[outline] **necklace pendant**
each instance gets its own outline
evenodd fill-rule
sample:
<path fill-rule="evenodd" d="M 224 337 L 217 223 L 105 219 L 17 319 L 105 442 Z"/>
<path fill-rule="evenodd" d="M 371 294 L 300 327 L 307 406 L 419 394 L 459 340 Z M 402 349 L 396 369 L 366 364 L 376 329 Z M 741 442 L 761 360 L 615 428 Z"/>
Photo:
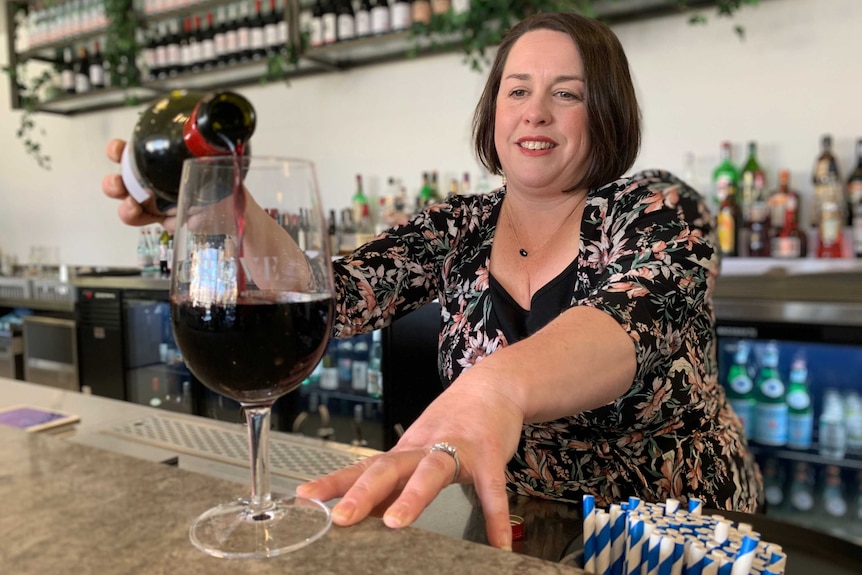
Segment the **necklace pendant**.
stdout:
<path fill-rule="evenodd" d="M 520 248 L 519 250 L 519 254 L 523 257 L 527 257 L 528 256 L 528 252 L 523 248 Z"/>

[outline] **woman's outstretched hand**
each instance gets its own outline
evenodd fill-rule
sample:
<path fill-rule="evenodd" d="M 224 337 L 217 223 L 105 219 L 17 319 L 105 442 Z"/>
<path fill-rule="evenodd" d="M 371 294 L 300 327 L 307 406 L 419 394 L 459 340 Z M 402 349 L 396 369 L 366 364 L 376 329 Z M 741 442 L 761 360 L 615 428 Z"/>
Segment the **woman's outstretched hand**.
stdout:
<path fill-rule="evenodd" d="M 524 418 L 522 410 L 487 379 L 474 367 L 468 370 L 435 400 L 410 427 L 395 447 L 388 452 L 370 457 L 351 466 L 302 485 L 296 491 L 302 497 L 324 500 L 342 497 L 332 510 L 333 521 L 340 526 L 353 525 L 369 515 L 382 513 L 385 525 L 396 528 L 410 525 L 443 489 L 453 482 L 473 483 L 482 506 L 489 544 L 511 550 L 511 534 L 504 468 L 518 447 Z M 456 470 L 455 457 L 441 450 L 431 451 L 432 446 L 444 442 L 455 448 L 460 466 L 458 477 L 452 477 Z"/>
<path fill-rule="evenodd" d="M 117 211 L 120 219 L 123 223 L 133 226 L 144 226 L 156 223 L 163 225 L 170 233 L 174 233 L 175 221 L 175 208 L 172 208 L 165 213 L 159 211 L 156 207 L 155 197 L 151 197 L 145 203 L 141 204 L 130 195 L 124 185 L 120 173 L 105 175 L 102 182 L 103 193 L 107 196 L 121 201 Z M 126 142 L 119 139 L 113 139 L 107 145 L 106 154 L 111 161 L 119 163 Z"/>

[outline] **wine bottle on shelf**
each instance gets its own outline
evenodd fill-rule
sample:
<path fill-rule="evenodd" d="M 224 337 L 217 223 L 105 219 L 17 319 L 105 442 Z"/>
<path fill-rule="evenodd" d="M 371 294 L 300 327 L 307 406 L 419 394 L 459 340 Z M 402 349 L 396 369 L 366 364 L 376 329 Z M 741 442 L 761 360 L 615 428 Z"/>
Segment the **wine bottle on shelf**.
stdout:
<path fill-rule="evenodd" d="M 228 24 L 227 19 L 227 6 L 219 6 L 216 11 L 216 22 L 213 31 L 214 59 L 214 66 L 221 67 L 226 64 L 227 48 L 227 41 L 226 36 Z"/>
<path fill-rule="evenodd" d="M 90 62 L 88 50 L 85 46 L 79 46 L 78 51 L 78 57 L 74 64 L 75 92 L 81 94 L 89 92 L 91 88 L 89 74 Z"/>
<path fill-rule="evenodd" d="M 797 358 L 792 362 L 789 378 L 787 395 L 788 415 L 788 435 L 787 446 L 792 449 L 806 450 L 811 448 L 813 441 L 813 428 L 814 424 L 813 407 L 809 388 L 808 373 L 806 362 L 801 358 Z"/>
<path fill-rule="evenodd" d="M 263 9 L 261 0 L 254 0 L 254 10 L 250 22 L 250 58 L 256 60 L 266 56 L 267 50 L 265 31 L 266 22 L 263 13 Z"/>
<path fill-rule="evenodd" d="M 308 22 L 308 27 L 309 45 L 312 47 L 318 47 L 324 44 L 323 35 L 323 27 L 324 4 L 323 0 L 315 0 L 311 8 L 310 15 Z"/>
<path fill-rule="evenodd" d="M 288 48 L 290 37 L 290 26 L 289 22 L 290 16 L 290 12 L 287 6 L 288 0 L 281 0 L 277 12 L 277 43 L 279 53 L 286 55 L 288 52 Z"/>
<path fill-rule="evenodd" d="M 410 28 L 413 22 L 412 13 L 412 6 L 410 0 L 394 0 L 390 7 L 391 19 L 391 31 L 397 31 L 406 30 Z"/>
<path fill-rule="evenodd" d="M 778 372 L 779 358 L 778 344 L 770 341 L 764 345 L 760 368 L 755 381 L 755 393 L 754 440 L 761 444 L 775 446 L 782 446 L 787 443 L 788 407 L 786 399 L 786 387 Z"/>
<path fill-rule="evenodd" d="M 839 199 L 842 195 L 840 191 L 841 186 L 840 173 L 836 159 L 832 151 L 832 136 L 824 135 L 821 140 L 821 152 L 815 162 L 812 177 L 814 188 L 814 197 L 811 222 L 814 227 L 819 226 L 822 221 L 821 209 L 824 202 L 835 202 L 840 212 L 841 206 Z M 839 220 L 839 228 L 843 220 L 843 216 Z"/>
<path fill-rule="evenodd" d="M 350 40 L 356 37 L 356 31 L 355 16 L 351 0 L 336 0 L 337 27 L 336 31 L 337 41 L 343 41 Z"/>
<path fill-rule="evenodd" d="M 355 14 L 355 31 L 357 37 L 362 37 L 370 35 L 372 32 L 371 14 L 372 8 L 370 0 L 361 0 Z"/>
<path fill-rule="evenodd" d="M 64 47 L 63 54 L 63 62 L 61 70 L 61 89 L 68 94 L 74 94 L 76 90 L 75 77 L 75 72 L 73 66 L 72 47 Z"/>
<path fill-rule="evenodd" d="M 426 24 L 430 23 L 432 13 L 430 0 L 413 0 L 411 7 L 412 8 L 411 13 L 412 23 Z"/>
<path fill-rule="evenodd" d="M 765 180 L 764 174 L 757 159 L 757 146 L 756 142 L 752 141 L 748 143 L 748 157 L 740 172 L 740 177 L 742 182 L 740 203 L 743 216 L 744 223 L 749 224 L 751 220 L 751 212 L 755 203 L 764 200 Z"/>
<path fill-rule="evenodd" d="M 322 44 L 331 44 L 337 41 L 337 22 L 338 18 L 336 0 L 323 0 L 323 9 L 321 19 L 322 22 L 321 35 Z"/>
<path fill-rule="evenodd" d="M 239 18 L 237 26 L 237 53 L 238 61 L 246 61 L 250 59 L 252 55 L 251 38 L 251 17 L 247 0 L 244 0 L 239 3 Z"/>
<path fill-rule="evenodd" d="M 201 29 L 200 43 L 200 67 L 204 70 L 210 70 L 218 66 L 218 58 L 216 54 L 215 41 L 215 34 L 216 32 L 213 13 L 211 11 L 206 13 L 205 28 Z"/>
<path fill-rule="evenodd" d="M 376 0 L 371 10 L 371 21 L 372 35 L 384 34 L 390 31 L 391 26 L 390 15 L 390 9 L 387 0 Z"/>
<path fill-rule="evenodd" d="M 225 65 L 233 65 L 239 61 L 239 20 L 238 3 L 229 4 L 228 13 L 225 23 L 225 51 L 221 62 Z"/>
<path fill-rule="evenodd" d="M 746 225 L 745 244 L 745 255 L 749 257 L 768 257 L 770 253 L 770 240 L 769 211 L 765 200 L 759 192 L 751 191 L 752 199 L 748 214 L 748 220 Z M 750 171 L 743 174 L 743 189 L 748 188 L 754 191 L 753 180 L 753 175 Z"/>
<path fill-rule="evenodd" d="M 742 422 L 745 430 L 746 437 L 753 438 L 754 434 L 754 415 L 755 403 L 754 382 L 749 372 L 749 361 L 751 349 L 751 343 L 746 340 L 740 340 L 737 344 L 733 362 L 728 371 L 726 393 L 728 400 L 734 411 Z"/>
<path fill-rule="evenodd" d="M 843 257 L 843 232 L 842 225 L 843 219 L 841 209 L 838 201 L 833 198 L 826 199 L 826 196 L 822 196 L 820 202 L 820 216 L 817 239 L 818 239 L 817 254 L 817 258 L 839 258 Z"/>
<path fill-rule="evenodd" d="M 145 69 L 143 73 L 144 80 L 153 81 L 158 78 L 158 71 L 159 65 L 157 61 L 157 47 L 160 40 L 158 27 L 150 29 L 146 32 L 147 40 L 142 49 L 142 53 Z"/>
<path fill-rule="evenodd" d="M 265 51 L 267 56 L 273 56 L 279 54 L 283 43 L 280 39 L 279 26 L 284 20 L 282 16 L 278 11 L 276 0 L 269 0 L 269 7 L 264 19 L 264 37 Z"/>
<path fill-rule="evenodd" d="M 201 42 L 202 37 L 201 26 L 201 14 L 196 14 L 190 18 L 190 30 L 188 42 L 188 57 L 187 70 L 193 72 L 199 72 L 203 67 L 203 52 Z"/>
<path fill-rule="evenodd" d="M 246 150 L 256 124 L 255 110 L 248 100 L 235 92 L 224 91 L 207 94 L 177 90 L 154 102 L 142 112 L 122 156 L 121 171 L 123 181 L 130 194 L 140 203 L 155 195 L 161 209 L 176 203 L 183 161 L 189 157 L 228 154 L 232 147 L 245 146 Z"/>
<path fill-rule="evenodd" d="M 166 76 L 175 76 L 181 72 L 182 68 L 180 23 L 179 20 L 172 20 L 169 24 L 169 30 L 168 37 L 166 41 L 166 53 L 167 59 L 166 72 Z"/>
<path fill-rule="evenodd" d="M 93 46 L 93 53 L 90 58 L 90 63 L 88 73 L 91 87 L 95 89 L 103 89 L 105 86 L 105 73 L 103 61 L 104 57 L 101 51 L 99 41 L 94 41 Z"/>
<path fill-rule="evenodd" d="M 855 257 L 862 258 L 862 139 L 858 139 L 856 143 L 857 166 L 848 179 L 846 187 L 847 223 L 851 227 L 853 250 Z"/>
<path fill-rule="evenodd" d="M 737 203 L 735 185 L 730 182 L 722 186 L 722 198 L 716 218 L 717 226 L 717 233 L 720 253 L 724 256 L 732 257 L 740 255 L 742 219 L 741 211 Z"/>
<path fill-rule="evenodd" d="M 721 144 L 720 163 L 714 170 L 712 175 L 714 199 L 714 206 L 720 206 L 726 196 L 731 188 L 736 192 L 739 182 L 739 173 L 732 161 L 731 143 L 726 141 Z M 738 198 L 736 202 L 738 205 Z"/>

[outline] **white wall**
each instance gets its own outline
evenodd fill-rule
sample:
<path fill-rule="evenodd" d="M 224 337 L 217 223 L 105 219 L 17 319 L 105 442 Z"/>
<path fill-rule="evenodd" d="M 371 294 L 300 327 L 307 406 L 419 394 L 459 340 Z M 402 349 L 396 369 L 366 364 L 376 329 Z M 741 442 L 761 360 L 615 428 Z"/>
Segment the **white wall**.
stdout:
<path fill-rule="evenodd" d="M 855 139 L 862 136 L 862 78 L 859 73 L 862 48 L 862 1 L 848 0 L 761 0 L 761 6 L 744 9 L 736 20 L 747 29 L 747 41 L 740 42 L 732 31 L 732 22 L 711 18 L 707 26 L 689 26 L 683 16 L 649 20 L 615 27 L 629 57 L 641 101 L 645 127 L 643 149 L 635 168 L 663 167 L 680 173 L 686 151 L 697 154 L 696 184 L 707 185 L 723 139 L 736 143 L 736 159 L 742 162 L 745 142 L 755 138 L 761 146 L 761 161 L 773 183 L 778 170 L 787 166 L 802 194 L 810 194 L 809 176 L 822 133 L 833 133 L 839 160 L 845 173 L 852 167 Z M 354 173 L 362 172 L 373 189 L 390 175 L 402 178 L 415 192 L 422 170 L 437 169 L 444 176 L 465 171 L 480 173 L 470 146 L 470 120 L 485 78 L 465 66 L 459 53 L 295 80 L 289 85 L 242 88 L 258 109 L 260 121 L 254 141 L 255 151 L 305 157 L 316 161 L 327 207 L 346 205 L 352 192 Z M 58 245 L 63 263 L 134 266 L 137 232 L 118 222 L 114 203 L 101 196 L 100 183 L 103 175 L 117 168 L 103 157 L 104 144 L 112 137 L 127 137 L 140 109 L 122 109 L 70 118 L 38 115 L 38 125 L 47 132 L 41 139 L 54 164 L 51 171 L 40 170 L 15 136 L 20 114 L 10 110 L 8 90 L 0 87 L 0 250 L 26 261 L 31 245 Z M 7 62 L 5 28 L 0 26 L 0 61 Z"/>

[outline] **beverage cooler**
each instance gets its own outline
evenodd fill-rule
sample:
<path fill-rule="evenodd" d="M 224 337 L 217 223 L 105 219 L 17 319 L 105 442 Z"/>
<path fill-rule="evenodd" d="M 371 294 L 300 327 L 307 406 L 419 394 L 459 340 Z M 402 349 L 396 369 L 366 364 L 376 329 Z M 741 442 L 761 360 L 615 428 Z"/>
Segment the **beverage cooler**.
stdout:
<path fill-rule="evenodd" d="M 717 300 L 718 359 L 721 380 L 737 413 L 743 420 L 748 438 L 764 476 L 767 515 L 862 543 L 862 304 L 850 302 L 758 300 Z M 823 281 L 823 296 L 829 296 L 829 281 Z"/>

